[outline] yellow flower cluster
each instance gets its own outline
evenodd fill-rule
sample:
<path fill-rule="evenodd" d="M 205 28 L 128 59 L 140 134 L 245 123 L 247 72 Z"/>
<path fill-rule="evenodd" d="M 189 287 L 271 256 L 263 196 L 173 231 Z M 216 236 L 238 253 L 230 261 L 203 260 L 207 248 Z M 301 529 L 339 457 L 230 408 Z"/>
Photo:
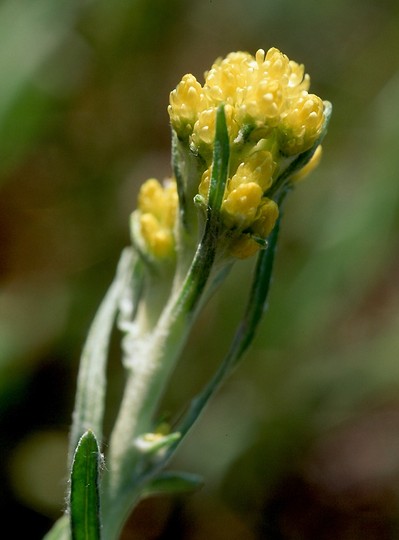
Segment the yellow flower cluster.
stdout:
<path fill-rule="evenodd" d="M 221 103 L 225 104 L 225 109 L 231 141 L 237 137 L 241 128 L 247 125 L 252 126 L 258 130 L 257 138 L 269 137 L 272 133 L 278 139 L 280 151 L 287 155 L 294 155 L 309 149 L 319 136 L 323 125 L 323 102 L 318 96 L 308 93 L 310 82 L 309 76 L 304 73 L 304 66 L 290 60 L 276 48 L 271 48 L 266 53 L 260 48 L 254 57 L 246 52 L 230 53 L 225 59 L 218 59 L 206 74 L 203 87 L 192 74 L 185 75 L 174 91 L 170 94 L 170 104 L 168 110 L 173 128 L 181 138 L 190 137 L 190 141 L 201 151 L 203 146 L 212 145 L 215 131 L 215 110 Z"/>
<path fill-rule="evenodd" d="M 232 246 L 232 254 L 240 258 L 245 258 L 256 252 L 261 247 L 252 236 L 264 239 L 268 236 L 273 228 L 278 216 L 278 206 L 274 201 L 264 196 L 264 192 L 271 186 L 273 173 L 276 165 L 270 151 L 260 149 L 255 146 L 244 161 L 239 163 L 234 174 L 228 180 L 221 209 L 221 213 L 224 224 L 227 228 L 240 232 L 246 232 L 239 242 L 235 241 Z M 199 188 L 199 192 L 206 201 L 209 187 L 212 165 L 203 173 Z"/>
<path fill-rule="evenodd" d="M 212 150 L 215 133 L 216 110 L 223 103 L 225 112 L 230 142 L 230 154 L 229 175 L 221 211 L 225 226 L 235 232 L 237 241 L 232 246 L 232 250 L 237 257 L 247 257 L 258 250 L 262 242 L 271 231 L 278 216 L 278 206 L 264 195 L 279 174 L 295 156 L 311 148 L 320 136 L 324 122 L 324 105 L 319 97 L 308 92 L 310 83 L 309 76 L 304 73 L 304 66 L 290 60 L 276 48 L 271 48 L 266 53 L 261 49 L 253 56 L 244 52 L 231 53 L 225 59 L 218 59 L 206 74 L 203 87 L 192 74 L 185 75 L 170 96 L 169 114 L 172 126 L 181 141 L 186 142 L 194 152 L 200 154 L 207 166 L 198 189 L 200 195 L 207 201 L 212 165 Z M 319 155 L 315 157 L 303 172 L 297 175 L 302 177 L 316 165 Z"/>
<path fill-rule="evenodd" d="M 251 168 L 251 163 L 240 163 L 236 173 L 228 182 L 221 209 L 222 218 L 225 226 L 238 233 L 245 233 L 240 235 L 239 241 L 235 240 L 230 250 L 233 255 L 239 258 L 246 258 L 257 252 L 260 248 L 260 244 L 256 241 L 256 237 L 261 240 L 267 238 L 274 226 L 279 214 L 278 206 L 274 201 L 264 196 L 264 192 L 262 188 L 263 181 L 256 181 L 258 174 L 261 178 L 262 167 Z M 200 194 L 206 199 L 209 186 L 211 171 L 209 167 L 204 173 L 199 188 Z"/>
<path fill-rule="evenodd" d="M 163 187 L 156 179 L 149 179 L 141 186 L 138 197 L 138 216 L 140 233 L 148 252 L 158 259 L 162 259 L 172 256 L 174 252 L 174 227 L 178 203 L 177 189 L 175 180 L 168 180 Z"/>

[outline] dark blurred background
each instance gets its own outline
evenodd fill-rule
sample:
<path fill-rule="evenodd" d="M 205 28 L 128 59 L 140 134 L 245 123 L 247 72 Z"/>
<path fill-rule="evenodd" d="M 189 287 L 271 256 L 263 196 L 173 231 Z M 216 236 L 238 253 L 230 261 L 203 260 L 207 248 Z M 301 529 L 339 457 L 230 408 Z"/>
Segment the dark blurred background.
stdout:
<path fill-rule="evenodd" d="M 0 439 L 0 509 L 4 530 L 11 528 L 13 538 L 41 538 L 62 511 L 64 500 L 66 449 L 79 357 L 91 319 L 112 278 L 121 249 L 129 242 L 128 221 L 140 183 L 150 176 L 161 178 L 170 174 L 170 140 L 167 111 L 168 95 L 184 73 L 193 72 L 200 80 L 215 58 L 231 51 L 276 47 L 305 66 L 312 79 L 312 91 L 333 102 L 334 112 L 320 168 L 290 196 L 285 213 L 269 308 L 256 341 L 245 361 L 214 400 L 172 465 L 203 475 L 206 486 L 194 496 L 152 499 L 139 506 L 126 528 L 124 539 L 141 540 L 171 538 L 193 540 L 246 539 L 339 540 L 399 539 L 399 239 L 399 3 L 395 0 L 302 0 L 185 0 L 3 0 L 0 4 Z M 174 414 L 201 385 L 224 353 L 246 297 L 252 263 L 239 263 L 198 324 L 164 404 Z M 123 382 L 115 345 L 110 364 L 109 412 L 111 417 Z"/>

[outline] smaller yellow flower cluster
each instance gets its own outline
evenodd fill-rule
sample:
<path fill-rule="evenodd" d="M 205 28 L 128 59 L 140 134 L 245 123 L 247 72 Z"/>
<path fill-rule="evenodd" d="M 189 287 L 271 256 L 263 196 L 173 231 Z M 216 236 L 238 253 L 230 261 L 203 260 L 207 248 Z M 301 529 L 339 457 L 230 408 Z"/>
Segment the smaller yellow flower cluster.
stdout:
<path fill-rule="evenodd" d="M 157 259 L 163 259 L 172 256 L 174 252 L 174 227 L 178 203 L 177 189 L 175 179 L 167 180 L 163 186 L 155 179 L 149 179 L 141 186 L 138 197 L 138 214 L 140 235 L 149 253 Z"/>
<path fill-rule="evenodd" d="M 221 208 L 222 219 L 226 227 L 239 233 L 245 232 L 239 242 L 235 241 L 232 245 L 232 254 L 240 258 L 246 258 L 259 250 L 260 246 L 253 238 L 265 239 L 270 233 L 278 216 L 278 207 L 275 202 L 264 196 L 264 192 L 271 186 L 273 173 L 276 166 L 271 152 L 254 147 L 247 158 L 237 166 L 235 174 L 228 180 Z M 206 200 L 209 189 L 209 185 L 212 168 L 211 166 L 203 173 L 198 193 Z"/>

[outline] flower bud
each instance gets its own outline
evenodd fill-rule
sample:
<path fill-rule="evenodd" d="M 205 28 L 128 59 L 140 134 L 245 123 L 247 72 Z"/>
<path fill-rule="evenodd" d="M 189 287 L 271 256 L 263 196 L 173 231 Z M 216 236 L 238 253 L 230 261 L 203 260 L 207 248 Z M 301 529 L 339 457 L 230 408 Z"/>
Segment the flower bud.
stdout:
<path fill-rule="evenodd" d="M 149 179 L 141 186 L 138 197 L 138 209 L 133 213 L 134 222 L 140 238 L 140 248 L 151 257 L 157 259 L 164 259 L 173 256 L 175 244 L 174 237 L 174 227 L 177 209 L 177 196 L 176 183 L 173 179 L 166 181 L 163 186 L 155 179 Z"/>

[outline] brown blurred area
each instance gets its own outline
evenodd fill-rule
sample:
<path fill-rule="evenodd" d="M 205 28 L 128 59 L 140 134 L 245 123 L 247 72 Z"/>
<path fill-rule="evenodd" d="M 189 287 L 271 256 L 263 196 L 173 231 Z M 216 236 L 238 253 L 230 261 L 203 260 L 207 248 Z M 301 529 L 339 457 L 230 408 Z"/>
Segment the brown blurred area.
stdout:
<path fill-rule="evenodd" d="M 307 68 L 314 92 L 333 103 L 333 117 L 319 169 L 292 194 L 286 207 L 269 308 L 257 340 L 242 365 L 212 403 L 172 465 L 204 476 L 205 487 L 194 496 L 145 500 L 126 526 L 123 539 L 143 540 L 169 538 L 191 540 L 247 539 L 330 540 L 381 540 L 398 538 L 399 494 L 399 152 L 399 5 L 393 0 L 376 1 L 208 0 L 202 2 L 123 0 L 2 0 L 0 7 L 0 373 L 0 513 L 13 537 L 41 538 L 64 508 L 66 446 L 80 352 L 92 317 L 113 276 L 120 250 L 129 243 L 128 223 L 140 183 L 151 176 L 162 178 L 170 174 L 170 138 L 167 112 L 168 96 L 184 73 L 191 72 L 199 78 L 215 59 L 233 50 L 254 51 L 275 46 Z M 252 263 L 244 262 L 237 267 L 198 324 L 166 396 L 165 406 L 175 413 L 201 385 L 223 355 L 246 298 Z M 110 358 L 108 402 L 110 422 L 118 400 L 122 382 L 116 343 Z"/>

